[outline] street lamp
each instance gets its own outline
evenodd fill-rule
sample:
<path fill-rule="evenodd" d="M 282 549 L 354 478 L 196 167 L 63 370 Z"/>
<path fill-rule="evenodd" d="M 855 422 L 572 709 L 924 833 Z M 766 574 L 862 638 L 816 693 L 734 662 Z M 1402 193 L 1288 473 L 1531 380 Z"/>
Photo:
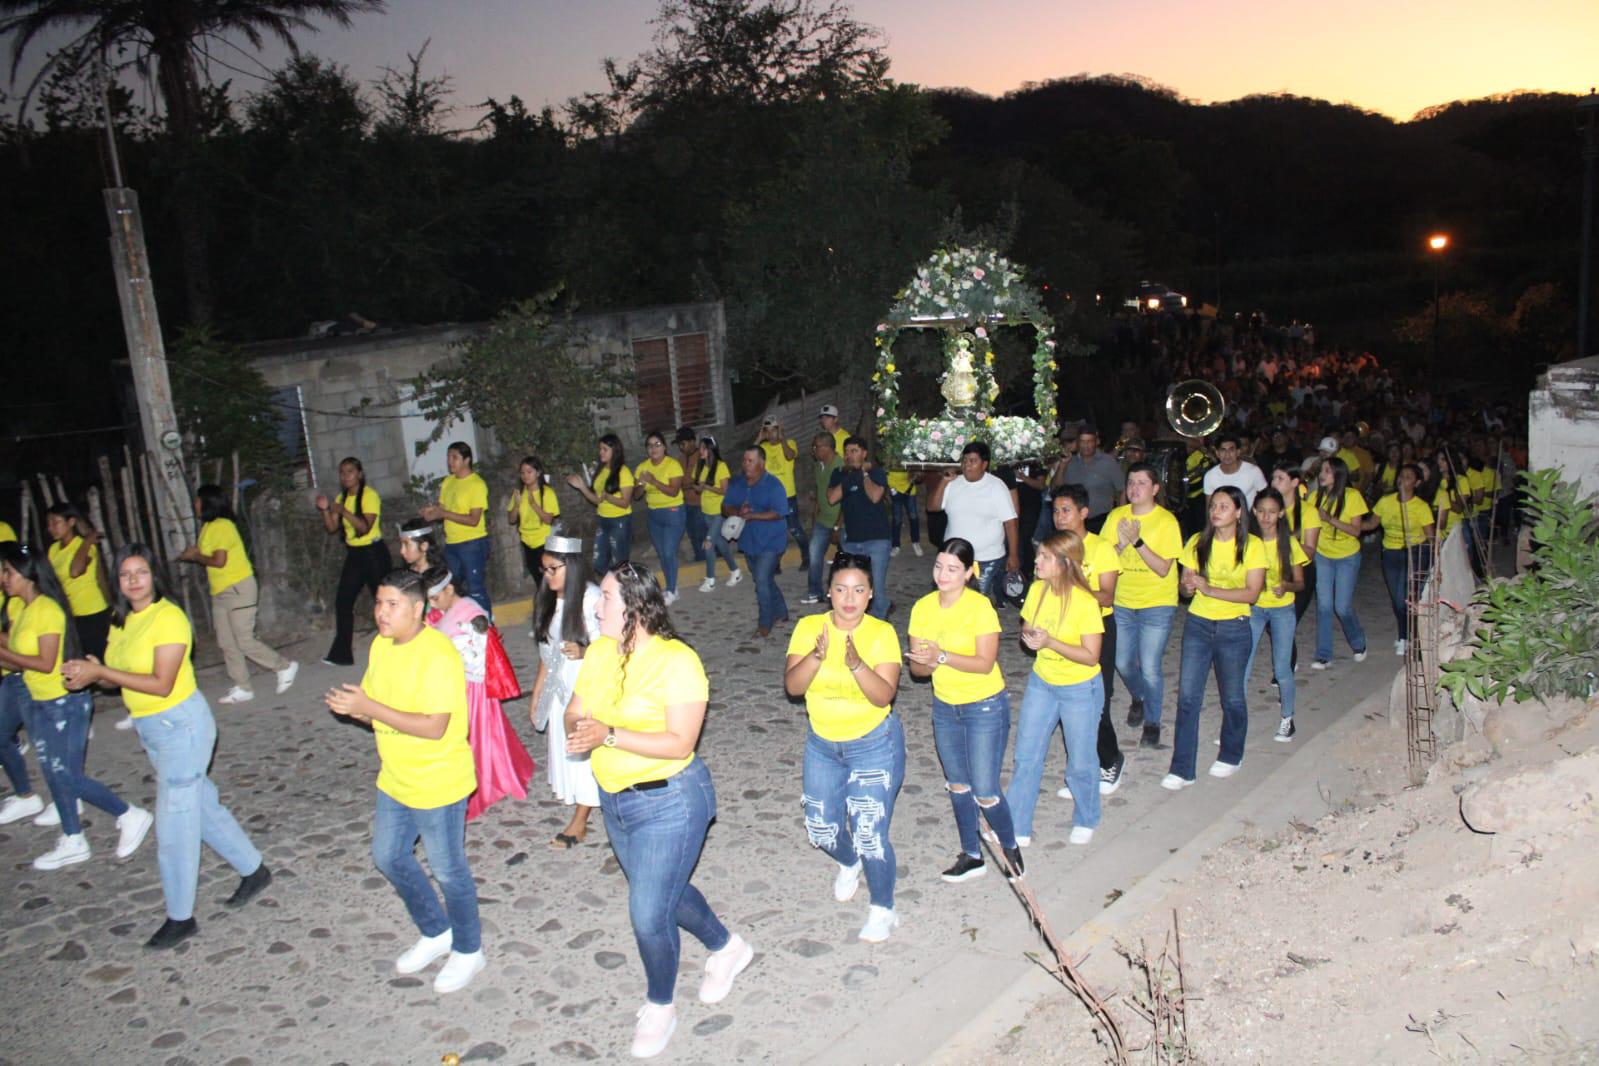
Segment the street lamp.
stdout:
<path fill-rule="evenodd" d="M 1435 377 L 1438 369 L 1440 322 L 1440 281 L 1443 253 L 1449 243 L 1449 237 L 1442 233 L 1435 233 L 1428 238 L 1428 246 L 1434 254 L 1434 321 L 1432 343 L 1431 374 Z"/>

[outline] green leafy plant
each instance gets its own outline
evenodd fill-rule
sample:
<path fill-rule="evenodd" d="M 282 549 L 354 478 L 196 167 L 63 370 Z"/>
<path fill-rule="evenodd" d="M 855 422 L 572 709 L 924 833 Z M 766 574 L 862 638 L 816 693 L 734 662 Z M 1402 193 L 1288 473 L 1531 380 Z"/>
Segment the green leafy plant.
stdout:
<path fill-rule="evenodd" d="M 1507 695 L 1519 702 L 1559 695 L 1586 698 L 1594 689 L 1599 670 L 1599 522 L 1595 513 L 1596 497 L 1580 498 L 1575 487 L 1560 480 L 1560 471 L 1547 469 L 1523 474 L 1527 516 L 1532 525 L 1533 566 L 1517 578 L 1495 581 L 1478 591 L 1473 602 L 1483 608 L 1470 657 L 1442 664 L 1440 684 L 1458 703 L 1464 693 L 1502 703 Z"/>
<path fill-rule="evenodd" d="M 281 487 L 287 481 L 287 455 L 280 437 L 280 411 L 275 407 L 271 389 L 243 349 L 216 336 L 209 326 L 186 327 L 168 346 L 168 362 L 175 409 L 185 433 L 187 460 L 200 470 L 202 480 L 214 476 L 214 463 L 221 462 L 228 477 L 232 454 L 238 453 L 242 476 L 267 487 Z"/>

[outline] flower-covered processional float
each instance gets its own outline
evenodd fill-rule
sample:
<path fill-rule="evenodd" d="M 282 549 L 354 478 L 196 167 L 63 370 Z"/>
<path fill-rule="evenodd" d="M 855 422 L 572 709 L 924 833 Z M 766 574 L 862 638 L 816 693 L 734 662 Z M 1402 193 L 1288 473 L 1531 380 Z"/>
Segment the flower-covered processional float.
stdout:
<path fill-rule="evenodd" d="M 890 465 L 912 469 L 958 464 L 962 445 L 974 438 L 989 443 L 995 465 L 1010 465 L 1044 456 L 1055 448 L 1057 409 L 1055 382 L 1057 344 L 1053 324 L 1038 293 L 1025 282 L 1022 269 L 986 247 L 961 247 L 937 252 L 920 267 L 876 331 L 877 360 L 872 379 L 877 401 L 877 433 Z M 901 413 L 899 387 L 903 372 L 895 362 L 894 344 L 905 330 L 942 330 L 945 369 L 939 381 L 946 407 L 936 418 Z M 1036 335 L 1032 356 L 1035 416 L 995 415 L 993 408 L 1001 390 L 994 374 L 993 331 L 1005 327 L 1031 327 Z"/>

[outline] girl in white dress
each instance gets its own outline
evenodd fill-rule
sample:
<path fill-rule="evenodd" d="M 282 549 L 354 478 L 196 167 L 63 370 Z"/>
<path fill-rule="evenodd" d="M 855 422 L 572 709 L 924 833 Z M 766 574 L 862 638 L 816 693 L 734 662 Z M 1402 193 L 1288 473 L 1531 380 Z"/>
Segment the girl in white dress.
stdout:
<path fill-rule="evenodd" d="M 599 589 L 591 577 L 589 561 L 580 538 L 553 531 L 545 543 L 542 564 L 543 581 L 536 599 L 533 614 L 533 632 L 539 648 L 539 667 L 529 708 L 535 729 L 549 732 L 549 782 L 558 801 L 575 807 L 567 827 L 553 838 L 549 846 L 557 850 L 575 847 L 586 837 L 590 812 L 599 805 L 599 794 L 588 755 L 568 755 L 563 717 L 588 645 L 599 636 L 598 617 Z"/>

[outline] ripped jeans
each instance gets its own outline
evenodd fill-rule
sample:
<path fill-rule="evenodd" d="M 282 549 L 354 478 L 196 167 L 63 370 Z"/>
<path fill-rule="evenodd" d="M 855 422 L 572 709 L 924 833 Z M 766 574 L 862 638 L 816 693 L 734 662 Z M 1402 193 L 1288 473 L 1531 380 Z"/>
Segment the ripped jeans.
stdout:
<path fill-rule="evenodd" d="M 1000 787 L 1000 774 L 1010 727 L 1010 701 L 1006 690 L 992 696 L 963 704 L 950 704 L 933 695 L 933 722 L 936 751 L 943 767 L 963 852 L 974 859 L 983 857 L 977 818 L 982 814 L 1004 848 L 1016 847 L 1013 819 L 1004 793 Z"/>
<path fill-rule="evenodd" d="M 893 909 L 896 871 L 895 855 L 889 836 L 894 805 L 904 777 L 906 761 L 903 725 L 892 713 L 868 733 L 850 741 L 828 741 L 810 730 L 804 754 L 802 804 L 810 843 L 847 868 L 861 862 L 873 905 Z"/>

